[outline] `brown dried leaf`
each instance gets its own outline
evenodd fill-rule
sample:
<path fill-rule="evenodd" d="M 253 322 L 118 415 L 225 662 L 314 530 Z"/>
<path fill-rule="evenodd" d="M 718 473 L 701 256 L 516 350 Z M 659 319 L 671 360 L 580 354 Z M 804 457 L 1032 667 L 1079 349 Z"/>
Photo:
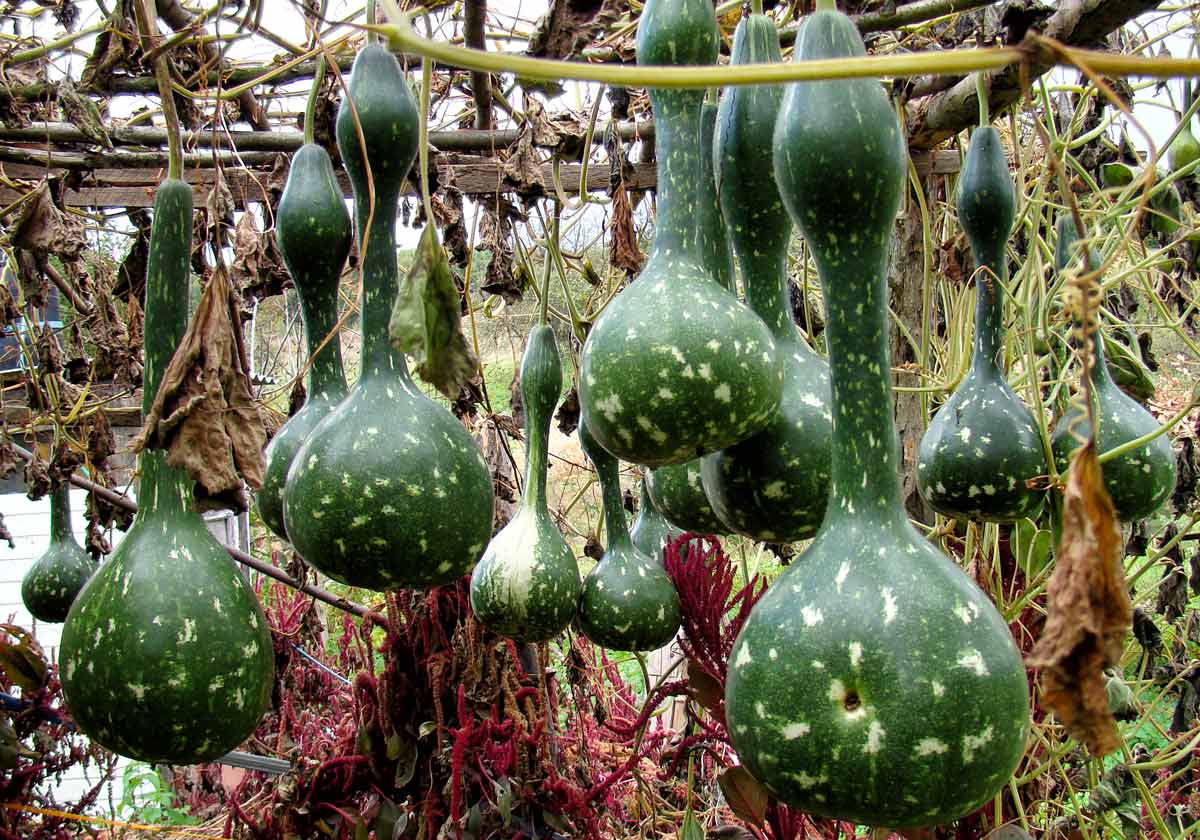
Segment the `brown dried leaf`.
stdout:
<path fill-rule="evenodd" d="M 15 548 L 15 541 L 4 522 L 3 518 L 3 514 L 0 514 L 0 541 L 4 541 L 8 543 L 10 550 Z"/>
<path fill-rule="evenodd" d="M 739 765 L 725 769 L 718 777 L 718 782 L 726 800 L 734 814 L 747 822 L 759 827 L 763 827 L 767 805 L 767 792 L 745 767 Z"/>
<path fill-rule="evenodd" d="M 492 415 L 485 420 L 480 434 L 481 438 L 480 447 L 491 474 L 496 503 L 494 508 L 493 533 L 500 530 L 511 520 L 516 508 L 517 494 L 516 474 L 513 462 L 507 450 L 503 439 L 504 431 L 500 415 Z"/>
<path fill-rule="evenodd" d="M 77 467 L 83 463 L 84 459 L 83 453 L 74 448 L 65 437 L 61 437 L 54 445 L 48 469 L 49 478 L 53 489 L 58 489 L 65 483 L 67 483 Z"/>
<path fill-rule="evenodd" d="M 24 463 L 24 459 L 18 458 L 8 434 L 7 427 L 0 434 L 0 480 L 3 480 L 13 473 L 18 467 Z"/>
<path fill-rule="evenodd" d="M 567 59 L 575 56 L 616 21 L 625 4 L 614 0 L 602 0 L 598 3 L 594 0 L 552 0 L 545 15 L 539 22 L 529 42 L 527 53 L 534 56 Z"/>
<path fill-rule="evenodd" d="M 115 437 L 106 411 L 102 408 L 97 408 L 87 419 L 83 436 L 88 462 L 95 468 L 104 466 L 107 459 L 115 453 L 116 449 Z"/>
<path fill-rule="evenodd" d="M 43 179 L 34 191 L 34 195 L 23 203 L 9 230 L 11 245 L 42 257 L 52 253 L 65 261 L 79 259 L 88 245 L 82 222 L 62 212 L 55 204 L 50 188 L 50 179 Z"/>
<path fill-rule="evenodd" d="M 565 435 L 570 435 L 578 428 L 581 408 L 579 402 L 577 386 L 573 384 L 563 398 L 561 403 L 554 416 L 557 423 L 557 428 Z"/>
<path fill-rule="evenodd" d="M 611 191 L 612 205 L 612 216 L 610 222 L 610 264 L 626 271 L 627 276 L 636 274 L 641 270 L 645 257 L 639 246 L 636 229 L 633 219 L 632 207 L 623 181 L 618 181 Z"/>
<path fill-rule="evenodd" d="M 27 489 L 27 497 L 33 501 L 43 498 L 52 488 L 47 463 L 35 449 L 32 458 L 25 463 L 24 478 Z"/>
<path fill-rule="evenodd" d="M 2 330 L 21 318 L 21 314 L 10 289 L 7 283 L 0 283 L 0 330 Z"/>
<path fill-rule="evenodd" d="M 54 375 L 62 372 L 63 366 L 62 351 L 54 330 L 47 324 L 43 324 L 37 332 L 36 341 L 36 351 L 38 359 L 39 371 L 42 375 Z"/>
<path fill-rule="evenodd" d="M 130 295 L 140 300 L 144 294 L 152 217 L 146 208 L 139 208 L 128 213 L 129 221 L 134 224 L 137 230 L 133 243 L 123 258 L 117 270 L 116 280 L 112 288 L 112 295 L 117 297 Z"/>
<path fill-rule="evenodd" d="M 47 305 L 49 290 L 49 284 L 43 269 L 43 261 L 31 252 L 21 249 L 14 249 L 17 263 L 17 273 L 24 305 L 40 309 Z"/>
<path fill-rule="evenodd" d="M 540 161 L 534 146 L 534 130 L 532 124 L 526 123 L 521 129 L 514 147 L 509 151 L 507 160 L 503 163 L 502 172 L 504 177 L 521 191 L 536 194 L 544 192 L 545 182 L 542 175 Z"/>
<path fill-rule="evenodd" d="M 1073 455 L 1068 472 L 1064 501 L 1062 534 L 1056 557 L 1056 568 L 1048 586 L 1048 618 L 1042 635 L 1030 657 L 1030 664 L 1042 670 L 1042 700 L 1066 726 L 1070 735 L 1085 744 L 1093 755 L 1103 756 L 1119 748 L 1122 740 L 1108 705 L 1104 669 L 1117 663 L 1123 649 L 1123 640 L 1132 623 L 1132 609 L 1122 565 L 1122 542 L 1112 503 L 1105 489 L 1094 445 L 1090 443 Z"/>
<path fill-rule="evenodd" d="M 236 294 L 223 267 L 218 266 L 202 293 L 198 307 L 178 349 L 172 357 L 145 423 L 134 443 L 135 452 L 147 447 L 167 450 L 167 464 L 185 470 L 195 483 L 194 493 L 199 509 L 231 508 L 241 513 L 249 503 L 241 480 L 254 489 L 261 487 L 265 467 L 263 451 L 267 438 L 262 419 L 253 400 Z"/>
<path fill-rule="evenodd" d="M 244 212 L 234 228 L 234 258 L 231 274 L 233 282 L 242 290 L 246 299 L 270 297 L 278 295 L 291 285 L 291 278 L 284 265 L 274 236 L 266 236 L 259 229 L 256 219 L 252 213 Z"/>

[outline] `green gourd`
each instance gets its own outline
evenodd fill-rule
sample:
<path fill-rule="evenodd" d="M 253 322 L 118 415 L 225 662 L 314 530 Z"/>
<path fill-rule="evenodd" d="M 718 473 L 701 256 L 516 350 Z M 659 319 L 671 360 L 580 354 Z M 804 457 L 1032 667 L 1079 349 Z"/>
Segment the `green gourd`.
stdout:
<path fill-rule="evenodd" d="M 124 539 L 80 591 L 65 621 L 59 655 L 60 673 L 67 705 L 80 730 L 95 742 L 120 755 L 152 763 L 189 764 L 212 760 L 234 748 L 254 731 L 271 698 L 275 652 L 264 614 L 252 587 L 191 506 L 191 482 L 186 474 L 167 465 L 165 452 L 145 450 L 138 458 L 138 515 Z M 192 189 L 185 181 L 168 177 L 158 187 L 149 247 L 146 289 L 143 410 L 149 412 L 161 377 L 186 327 L 192 231 Z"/>
<path fill-rule="evenodd" d="M 39 621 L 56 623 L 64 621 L 72 604 L 80 590 L 95 570 L 96 564 L 74 537 L 70 520 L 71 516 L 68 484 L 52 492 L 50 499 L 50 540 L 47 550 L 31 567 L 22 579 L 21 590 L 22 601 L 31 615 Z"/>
<path fill-rule="evenodd" d="M 779 194 L 770 157 L 763 152 L 770 147 L 783 93 L 781 85 L 736 87 L 727 90 L 721 104 L 716 140 L 713 149 L 720 202 L 740 268 L 748 302 L 772 330 L 784 364 L 785 381 L 781 404 L 766 428 L 751 437 L 702 459 L 702 485 L 715 513 L 725 528 L 757 540 L 787 542 L 812 537 L 823 518 L 828 500 L 832 422 L 828 365 L 809 348 L 794 325 L 788 288 L 787 255 L 792 226 Z M 731 63 L 782 62 L 777 29 L 772 18 L 754 13 L 741 19 L 734 34 Z"/>
<path fill-rule="evenodd" d="M 581 584 L 577 560 L 556 525 L 547 507 L 547 457 L 550 422 L 563 385 L 561 360 L 552 328 L 544 323 L 535 327 L 529 336 L 520 371 L 520 386 L 525 413 L 526 463 L 522 496 L 512 520 L 492 538 L 471 577 L 470 594 L 472 609 L 479 621 L 493 631 L 523 642 L 547 641 L 564 630 L 576 613 Z"/>
<path fill-rule="evenodd" d="M 732 648 L 725 695 L 729 732 L 742 763 L 779 799 L 813 814 L 860 823 L 895 827 L 942 823 L 971 812 L 999 791 L 1019 762 L 1030 726 L 1025 669 L 1005 623 L 985 594 L 907 521 L 900 497 L 898 442 L 892 419 L 887 276 L 888 243 L 907 174 L 906 150 L 896 112 L 877 79 L 848 79 L 789 85 L 775 131 L 774 158 L 779 189 L 815 260 L 826 302 L 834 422 L 831 499 L 825 518 L 809 549 L 779 576 L 753 610 Z M 855 23 L 822 0 L 801 30 L 794 52 L 796 61 L 865 55 Z"/>
<path fill-rule="evenodd" d="M 1119 520 L 1129 522 L 1140 520 L 1157 511 L 1171 494 L 1176 484 L 1176 461 L 1168 436 L 1164 434 L 1142 446 L 1106 462 L 1101 466 L 1105 487 L 1111 498 Z M 1100 420 L 1096 443 L 1098 453 L 1102 453 L 1159 429 L 1159 423 L 1143 406 L 1120 390 L 1111 375 L 1106 362 L 1103 338 L 1098 331 L 1094 336 L 1094 354 L 1091 380 L 1095 415 Z M 1074 433 L 1086 438 L 1089 431 L 1087 419 L 1073 406 L 1057 424 L 1051 441 L 1059 472 L 1066 470 L 1072 453 L 1078 446 Z M 1064 215 L 1057 222 L 1056 266 L 1061 273 L 1073 260 L 1072 247 L 1078 237 L 1072 217 Z M 1098 269 L 1098 261 L 1089 250 L 1089 264 L 1092 271 Z"/>
<path fill-rule="evenodd" d="M 263 484 L 256 497 L 256 506 L 265 524 L 280 537 L 287 538 L 283 512 L 283 491 L 288 471 L 297 451 L 318 423 L 347 395 L 338 335 L 325 340 L 336 329 L 339 280 L 352 242 L 351 222 L 328 153 L 316 143 L 306 143 L 294 154 L 284 189 L 276 211 L 276 240 L 285 264 L 292 277 L 300 306 L 309 357 L 305 404 L 277 432 L 266 450 L 266 468 Z"/>
<path fill-rule="evenodd" d="M 651 555 L 642 551 L 631 540 L 622 503 L 618 461 L 594 440 L 584 422 L 578 426 L 581 447 L 595 467 L 601 488 L 607 543 L 603 556 L 585 579 L 579 603 L 579 624 L 585 636 L 602 647 L 622 651 L 656 650 L 672 640 L 680 628 L 681 612 L 679 597 L 662 564 L 661 551 Z"/>
<path fill-rule="evenodd" d="M 976 303 L 974 349 L 968 374 L 935 415 L 919 443 L 917 463 L 917 484 L 920 494 L 933 509 L 951 517 L 1005 522 L 1035 516 L 1044 501 L 1044 492 L 1028 488 L 1027 481 L 1049 473 L 1044 449 L 1035 418 L 1008 385 L 1002 368 L 1004 287 L 1008 278 L 1006 246 L 1015 216 L 1015 191 L 999 133 L 990 126 L 980 126 L 972 136 L 958 181 L 957 200 L 959 222 L 967 235 L 975 262 Z"/>
<path fill-rule="evenodd" d="M 650 96 L 655 117 L 658 164 L 657 225 L 653 247 L 640 276 L 608 305 L 592 327 L 582 349 L 579 392 L 582 416 L 599 444 L 624 461 L 652 466 L 682 463 L 734 443 L 762 429 L 777 408 L 782 388 L 782 364 L 767 325 L 716 280 L 697 245 L 696 224 L 698 193 L 700 111 L 704 94 L 698 91 L 651 89 Z M 648 0 L 640 16 L 636 42 L 640 65 L 713 64 L 717 58 L 718 36 L 714 10 L 709 0 Z"/>
<path fill-rule="evenodd" d="M 702 485 L 701 474 L 702 459 L 694 459 L 678 464 L 658 467 L 647 471 L 644 484 L 654 500 L 654 505 L 670 522 L 681 530 L 699 533 L 724 533 L 728 530 L 716 515 Z M 696 240 L 704 263 L 712 268 L 714 279 L 730 292 L 734 290 L 732 257 L 720 206 L 718 202 L 712 156 L 703 151 L 712 148 L 718 108 L 706 101 L 701 111 L 699 171 L 699 187 L 696 198 Z"/>
<path fill-rule="evenodd" d="M 470 570 L 482 553 L 492 529 L 493 493 L 489 470 L 472 438 L 457 419 L 422 393 L 411 379 L 404 356 L 389 341 L 388 324 L 397 288 L 395 222 L 400 190 L 416 156 L 420 117 L 409 86 L 395 57 L 379 44 L 365 46 L 356 57 L 336 123 L 338 146 L 354 191 L 357 229 L 362 265 L 362 356 L 360 378 L 343 401 L 308 435 L 289 471 L 284 492 L 284 517 L 288 536 L 300 556 L 326 574 L 344 583 L 375 589 L 432 586 L 452 582 Z"/>
<path fill-rule="evenodd" d="M 683 533 L 674 527 L 655 506 L 648 492 L 647 480 L 643 478 L 639 491 L 639 506 L 637 516 L 630 530 L 630 536 L 634 544 L 641 552 L 655 558 L 661 558 L 665 546 Z"/>
<path fill-rule="evenodd" d="M 1200 143 L 1192 132 L 1190 117 L 1177 134 L 1168 151 L 1168 158 L 1172 171 L 1176 171 L 1200 158 Z M 1184 79 L 1183 84 L 1183 101 L 1182 106 L 1185 111 L 1191 107 L 1192 101 L 1192 88 L 1190 79 Z"/>

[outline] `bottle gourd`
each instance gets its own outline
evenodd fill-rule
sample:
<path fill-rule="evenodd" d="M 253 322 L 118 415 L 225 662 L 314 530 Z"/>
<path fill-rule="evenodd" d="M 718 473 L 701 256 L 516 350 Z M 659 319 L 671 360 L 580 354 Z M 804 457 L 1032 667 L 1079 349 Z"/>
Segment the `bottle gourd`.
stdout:
<path fill-rule="evenodd" d="M 656 234 L 650 255 L 639 277 L 607 306 L 590 331 L 581 353 L 580 398 L 582 416 L 599 444 L 624 461 L 652 466 L 681 463 L 735 443 L 762 429 L 778 406 L 782 387 L 782 366 L 771 334 L 758 316 L 718 283 L 698 250 L 696 230 L 699 121 L 703 92 L 651 89 L 650 95 L 655 118 L 658 177 Z M 641 65 L 712 64 L 717 59 L 718 37 L 714 10 L 709 0 L 648 0 L 639 19 L 636 43 L 638 60 Z"/>
<path fill-rule="evenodd" d="M 345 399 L 312 431 L 293 461 L 284 490 L 285 525 L 292 544 L 305 560 L 342 583 L 382 590 L 395 587 L 425 587 L 453 582 L 473 568 L 492 531 L 493 495 L 489 470 L 468 432 L 447 410 L 430 400 L 412 382 L 404 356 L 389 344 L 388 323 L 397 288 L 395 221 L 400 190 L 416 156 L 420 115 L 398 61 L 382 45 L 368 44 L 356 57 L 336 123 L 338 146 L 354 191 L 356 219 L 362 265 L 362 352 L 360 377 Z"/>
<path fill-rule="evenodd" d="M 1176 460 L 1168 436 L 1164 433 L 1148 443 L 1101 464 L 1105 487 L 1113 503 L 1118 519 L 1125 522 L 1135 522 L 1156 512 L 1172 493 L 1176 483 Z M 1106 361 L 1103 338 L 1099 330 L 1094 335 L 1091 385 L 1094 404 L 1094 415 L 1099 421 L 1095 447 L 1100 454 L 1159 429 L 1159 423 L 1143 406 L 1120 390 L 1112 377 Z M 1066 471 L 1072 453 L 1078 446 L 1075 435 L 1086 437 L 1089 431 L 1087 419 L 1073 406 L 1059 421 L 1052 436 L 1052 446 L 1059 471 Z M 1056 266 L 1060 272 L 1066 269 L 1075 257 L 1071 250 L 1078 237 L 1073 219 L 1065 214 L 1057 222 Z M 1090 270 L 1096 270 L 1100 263 L 1093 257 L 1089 262 Z"/>
<path fill-rule="evenodd" d="M 787 275 L 787 253 L 792 227 L 775 182 L 771 158 L 762 152 L 770 147 L 784 89 L 776 84 L 729 88 L 722 99 L 714 152 L 721 209 L 728 226 L 749 303 L 773 332 L 784 365 L 785 381 L 780 406 L 762 432 L 704 458 L 701 473 L 705 494 L 724 528 L 758 540 L 788 542 L 812 537 L 823 518 L 828 500 L 832 422 L 828 365 L 805 344 L 793 321 Z M 772 18 L 753 13 L 740 21 L 734 33 L 731 63 L 782 62 L 777 31 Z"/>
<path fill-rule="evenodd" d="M 283 513 L 283 491 L 288 471 L 297 451 L 314 428 L 347 395 L 339 337 L 329 335 L 336 329 L 338 289 L 342 270 L 349 253 L 352 237 L 351 223 L 328 153 L 316 143 L 306 143 L 294 154 L 287 180 L 276 211 L 276 241 L 295 288 L 300 307 L 309 360 L 305 403 L 276 433 L 267 448 L 264 482 L 256 497 L 256 506 L 265 524 L 280 537 L 287 539 Z"/>
<path fill-rule="evenodd" d="M 633 525 L 630 530 L 630 537 L 636 547 L 642 552 L 652 557 L 661 559 L 666 545 L 683 533 L 671 524 L 656 507 L 648 492 L 647 480 L 644 476 L 639 488 L 639 509 Z"/>
<path fill-rule="evenodd" d="M 1006 246 L 1015 216 L 1015 192 L 999 132 L 990 126 L 980 126 L 973 133 L 958 182 L 957 199 L 958 216 L 975 260 L 976 308 L 973 354 L 967 376 L 937 412 L 923 436 L 918 449 L 917 484 L 920 494 L 934 510 L 952 517 L 1005 522 L 1036 515 L 1044 500 L 1044 493 L 1027 487 L 1027 481 L 1048 472 L 1045 451 L 1034 417 L 1008 385 L 1002 368 L 1004 286 L 1008 280 Z"/>
<path fill-rule="evenodd" d="M 585 579 L 579 605 L 579 624 L 585 636 L 602 647 L 624 651 L 640 651 L 658 649 L 672 640 L 680 628 L 681 610 L 678 594 L 663 567 L 661 550 L 651 554 L 643 552 L 632 541 L 627 527 L 621 495 L 618 461 L 594 440 L 584 422 L 578 426 L 581 448 L 594 465 L 601 488 L 607 544 L 601 559 Z"/>
<path fill-rule="evenodd" d="M 269 702 L 273 683 L 274 651 L 265 616 L 252 588 L 191 506 L 191 480 L 182 472 L 167 465 L 164 452 L 147 450 L 138 457 L 138 515 L 122 541 L 81 590 L 66 619 L 58 658 L 67 707 L 83 734 L 122 756 L 153 763 L 188 764 L 212 760 L 237 746 L 253 732 Z M 192 189 L 185 181 L 168 177 L 158 187 L 149 247 L 146 289 L 143 411 L 149 412 L 161 378 L 186 327 L 192 231 Z"/>
<path fill-rule="evenodd" d="M 472 610 L 483 625 L 496 632 L 523 642 L 540 642 L 552 638 L 565 629 L 575 615 L 581 585 L 577 560 L 553 520 L 547 506 L 547 457 L 550 422 L 563 385 L 561 360 L 552 328 L 544 323 L 535 327 L 529 336 L 521 365 L 520 386 L 525 412 L 526 465 L 522 495 L 512 520 L 492 538 L 472 575 L 470 593 Z"/>
<path fill-rule="evenodd" d="M 39 621 L 57 623 L 64 621 L 76 596 L 95 570 L 96 565 L 88 553 L 79 545 L 72 531 L 69 492 L 69 485 L 65 484 L 50 494 L 50 538 L 48 548 L 30 568 L 22 579 L 21 588 L 22 601 L 31 615 Z"/>
<path fill-rule="evenodd" d="M 888 242 L 907 173 L 906 149 L 894 108 L 877 79 L 802 82 L 788 87 L 774 137 L 776 178 L 786 206 L 809 244 L 825 294 L 834 422 L 830 507 L 806 554 L 784 570 L 753 610 L 732 648 L 726 688 L 727 719 L 732 741 L 744 765 L 779 799 L 815 814 L 872 825 L 903 827 L 946 822 L 974 810 L 998 791 L 1018 764 L 1029 728 L 1029 711 L 1024 667 L 1006 625 L 984 593 L 909 524 L 900 501 L 898 444 L 892 420 L 886 273 Z M 866 54 L 854 23 L 821 0 L 799 33 L 794 60 L 835 59 Z"/>

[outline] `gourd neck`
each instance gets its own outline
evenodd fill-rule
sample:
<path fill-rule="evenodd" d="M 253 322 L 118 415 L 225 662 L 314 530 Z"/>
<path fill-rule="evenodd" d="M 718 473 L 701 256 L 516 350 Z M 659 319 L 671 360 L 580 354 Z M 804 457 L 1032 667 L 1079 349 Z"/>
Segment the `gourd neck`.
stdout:
<path fill-rule="evenodd" d="M 70 485 L 65 483 L 61 487 L 52 492 L 50 502 L 50 520 L 51 542 L 57 544 L 75 541 L 71 524 Z"/>
<path fill-rule="evenodd" d="M 752 251 L 741 250 L 738 254 L 747 300 L 751 307 L 767 325 L 776 339 L 783 342 L 802 344 L 793 319 L 790 294 L 787 284 L 787 269 L 786 242 L 780 251 L 769 248 Z"/>
<path fill-rule="evenodd" d="M 602 458 L 599 462 L 593 461 L 601 488 L 607 541 L 606 552 L 611 551 L 616 547 L 627 547 L 632 545 L 624 509 L 619 477 L 619 467 L 616 458 Z"/>
<path fill-rule="evenodd" d="M 1097 386 L 1112 384 L 1111 374 L 1107 365 L 1102 334 L 1098 328 L 1093 335 L 1093 359 L 1091 377 L 1093 384 Z"/>
<path fill-rule="evenodd" d="M 674 256 L 680 254 L 696 256 L 698 252 L 697 225 L 700 194 L 700 148 L 697 140 L 700 130 L 700 116 L 704 95 L 703 91 L 651 89 L 650 95 L 656 128 L 657 182 L 657 203 L 656 232 L 651 255 Z"/>
<path fill-rule="evenodd" d="M 526 406 L 526 412 L 528 423 L 528 440 L 525 469 L 525 487 L 522 502 L 522 507 L 531 507 L 537 510 L 548 510 L 547 501 L 547 491 L 548 451 L 550 424 L 550 416 L 542 414 L 540 410 Z"/>
<path fill-rule="evenodd" d="M 308 350 L 309 364 L 306 386 L 309 395 L 326 400 L 338 400 L 345 395 L 346 389 L 342 355 L 339 337 L 333 333 L 337 325 L 337 282 L 315 282 L 303 288 L 297 285 L 297 290 Z"/>
<path fill-rule="evenodd" d="M 361 376 L 363 380 L 380 379 L 399 380 L 408 385 L 412 384 L 404 355 L 391 345 L 388 329 L 390 314 L 398 289 L 394 226 L 399 196 L 399 185 L 380 185 L 377 178 L 373 215 L 368 195 L 356 196 L 356 221 L 362 257 L 362 302 L 361 319 L 362 331 Z M 368 217 L 371 225 L 367 230 Z"/>
<path fill-rule="evenodd" d="M 835 268 L 826 264 L 824 251 L 813 248 L 823 285 L 828 315 L 826 331 L 830 355 L 833 424 L 832 485 L 826 524 L 843 517 L 856 522 L 868 521 L 889 522 L 902 517 L 897 439 L 893 420 L 886 276 L 887 250 L 885 233 L 882 243 L 870 243 L 843 257 Z"/>
<path fill-rule="evenodd" d="M 1008 278 L 1005 245 L 1001 242 L 985 246 L 981 243 L 972 243 L 972 250 L 976 258 L 977 269 L 975 278 L 976 290 L 975 332 L 972 361 L 972 366 L 976 371 L 990 370 L 998 372 L 1001 368 L 1004 332 L 1003 326 L 1004 286 Z"/>

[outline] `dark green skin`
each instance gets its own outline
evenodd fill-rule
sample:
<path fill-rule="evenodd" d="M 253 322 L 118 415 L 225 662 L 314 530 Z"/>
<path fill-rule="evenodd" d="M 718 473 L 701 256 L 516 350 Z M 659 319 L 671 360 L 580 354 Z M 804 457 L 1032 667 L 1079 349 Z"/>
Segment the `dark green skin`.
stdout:
<path fill-rule="evenodd" d="M 763 428 L 779 404 L 783 381 L 782 364 L 770 332 L 758 316 L 718 282 L 697 242 L 701 92 L 652 89 L 650 94 L 655 116 L 658 163 L 657 229 L 650 256 L 639 278 L 614 298 L 594 324 L 582 349 L 579 392 L 582 416 L 600 445 L 624 461 L 651 466 L 678 464 L 738 442 Z M 649 0 L 640 18 L 637 39 L 638 61 L 643 65 L 710 64 L 716 61 L 718 40 L 714 10 L 708 0 Z"/>
<path fill-rule="evenodd" d="M 644 478 L 640 485 L 638 514 L 630 531 L 630 538 L 639 551 L 653 558 L 662 558 L 665 545 L 680 536 L 682 532 L 670 523 L 655 506 L 648 492 L 648 481 Z"/>
<path fill-rule="evenodd" d="M 678 595 L 662 564 L 660 551 L 653 555 L 642 551 L 632 542 L 626 523 L 620 486 L 618 461 L 591 436 L 585 424 L 581 422 L 579 429 L 581 447 L 595 467 L 601 488 L 608 544 L 602 557 L 585 579 L 579 603 L 579 625 L 585 636 L 602 647 L 623 651 L 655 650 L 669 643 L 680 630 L 681 609 Z"/>
<path fill-rule="evenodd" d="M 1168 437 L 1163 434 L 1150 443 L 1101 465 L 1105 486 L 1113 502 L 1119 520 L 1134 523 L 1157 511 L 1173 491 L 1176 481 L 1176 461 Z M 1120 390 L 1108 368 L 1102 336 L 1096 332 L 1095 339 L 1092 384 L 1095 414 L 1100 421 L 1095 443 L 1099 454 L 1154 431 L 1160 425 L 1144 407 Z M 1073 406 L 1057 424 L 1052 437 L 1052 447 L 1059 472 L 1068 468 L 1070 456 L 1078 446 L 1077 436 L 1084 439 L 1090 434 L 1087 419 Z M 1071 217 L 1065 214 L 1056 223 L 1057 240 L 1055 254 L 1056 269 L 1062 273 L 1072 261 L 1079 262 L 1073 246 L 1078 240 L 1078 232 Z M 1088 267 L 1093 271 L 1099 268 L 1099 256 L 1090 248 L 1087 255 Z"/>
<path fill-rule="evenodd" d="M 917 483 L 920 494 L 935 511 L 957 518 L 1004 522 L 1035 516 L 1044 502 L 1044 492 L 1028 488 L 1027 481 L 1049 473 L 1042 440 L 1032 414 L 1007 383 L 1001 365 L 1003 358 L 1003 286 L 1008 277 L 1005 249 L 1015 215 L 1015 192 L 999 132 L 989 126 L 977 129 L 972 136 L 959 181 L 957 199 L 959 221 L 967 235 L 976 264 L 976 303 L 974 348 L 970 368 L 964 380 L 934 416 L 919 445 Z"/>
<path fill-rule="evenodd" d="M 561 362 L 552 328 L 542 323 L 531 331 L 521 365 L 520 386 L 525 410 L 526 466 L 522 496 L 513 519 L 492 539 L 472 575 L 470 593 L 472 610 L 484 627 L 522 642 L 548 641 L 563 631 L 575 615 L 581 586 L 577 560 L 550 515 L 547 505 L 547 457 L 550 423 L 563 383 Z"/>
<path fill-rule="evenodd" d="M 818 815 L 873 825 L 902 827 L 942 823 L 971 812 L 993 796 L 1011 775 L 1024 749 L 1030 719 L 1025 672 L 1006 625 L 984 593 L 908 523 L 900 498 L 898 445 L 892 420 L 886 273 L 888 239 L 906 175 L 906 150 L 891 102 L 874 79 L 799 83 L 788 90 L 777 130 L 776 164 L 782 196 L 810 245 L 822 283 L 827 308 L 834 429 L 830 506 L 816 538 L 804 555 L 785 570 L 754 609 L 731 651 L 725 698 L 729 731 L 742 763 L 780 800 Z M 863 55 L 864 47 L 853 22 L 837 12 L 818 11 L 805 23 L 796 46 L 797 60 Z"/>
<path fill-rule="evenodd" d="M 349 95 L 339 110 L 336 132 L 341 155 L 353 187 L 363 275 L 361 377 L 343 401 L 311 433 L 293 460 L 284 489 L 284 519 L 289 540 L 307 562 L 342 583 L 379 590 L 401 587 L 428 587 L 452 582 L 473 568 L 491 534 L 493 494 L 489 470 L 471 436 L 447 410 L 426 397 L 412 382 L 404 356 L 390 345 L 387 322 L 398 287 L 394 227 L 400 189 L 416 155 L 419 121 L 415 102 L 397 60 L 381 45 L 368 45 L 357 55 L 349 81 Z M 350 102 L 360 120 L 367 156 L 365 160 Z M 375 191 L 372 209 L 367 174 L 368 159 Z"/>
<path fill-rule="evenodd" d="M 704 490 L 702 482 L 702 458 L 679 464 L 647 470 L 645 477 L 646 487 L 654 506 L 666 519 L 669 523 L 681 531 L 702 534 L 725 534 L 727 529 L 717 516 Z"/>
<path fill-rule="evenodd" d="M 327 151 L 312 143 L 302 146 L 293 157 L 287 181 L 276 211 L 276 240 L 295 287 L 299 301 L 310 362 L 306 381 L 307 401 L 274 435 L 265 453 L 267 466 L 262 487 L 256 495 L 256 506 L 263 521 L 278 537 L 287 538 L 283 512 L 283 489 L 292 460 L 311 431 L 347 395 L 339 337 L 324 341 L 336 328 L 338 287 L 342 269 L 348 256 L 353 235 L 350 218 Z"/>
<path fill-rule="evenodd" d="M 139 458 L 139 512 L 126 537 L 81 590 L 66 619 L 59 654 L 60 675 L 69 711 L 83 733 L 106 748 L 129 758 L 154 763 L 187 764 L 209 761 L 235 748 L 253 732 L 270 701 L 274 669 L 274 649 L 265 616 L 252 588 L 191 507 L 191 482 L 185 474 L 166 465 L 163 452 L 144 451 Z M 192 190 L 183 180 L 166 179 L 158 187 L 148 260 L 145 324 L 145 369 L 143 409 L 148 412 L 166 366 L 186 326 L 192 228 Z"/>
<path fill-rule="evenodd" d="M 710 269 L 715 280 L 732 293 L 736 294 L 733 256 L 720 203 L 716 199 L 716 170 L 714 157 L 704 152 L 713 148 L 719 109 L 718 105 L 706 100 L 701 108 L 699 142 L 700 146 L 699 163 L 700 188 L 698 194 L 696 220 L 697 244 L 704 265 Z"/>
<path fill-rule="evenodd" d="M 65 485 L 51 493 L 50 540 L 47 550 L 31 567 L 22 580 L 21 591 L 22 600 L 31 615 L 39 621 L 58 623 L 64 621 L 72 604 L 81 588 L 95 571 L 96 565 L 92 558 L 76 541 L 70 523 L 69 485 Z"/>
<path fill-rule="evenodd" d="M 828 365 L 807 346 L 793 323 L 787 279 L 787 250 L 793 227 L 776 186 L 771 159 L 762 152 L 770 147 L 783 94 L 782 86 L 750 86 L 727 89 L 722 101 L 713 156 L 715 160 L 720 204 L 739 263 L 748 301 L 771 329 L 784 362 L 785 380 L 781 404 L 766 427 L 754 436 L 702 459 L 702 488 L 724 529 L 762 541 L 789 542 L 812 537 L 824 516 L 829 492 L 832 422 Z M 731 63 L 782 62 L 774 20 L 761 14 L 744 18 L 735 29 Z"/>

